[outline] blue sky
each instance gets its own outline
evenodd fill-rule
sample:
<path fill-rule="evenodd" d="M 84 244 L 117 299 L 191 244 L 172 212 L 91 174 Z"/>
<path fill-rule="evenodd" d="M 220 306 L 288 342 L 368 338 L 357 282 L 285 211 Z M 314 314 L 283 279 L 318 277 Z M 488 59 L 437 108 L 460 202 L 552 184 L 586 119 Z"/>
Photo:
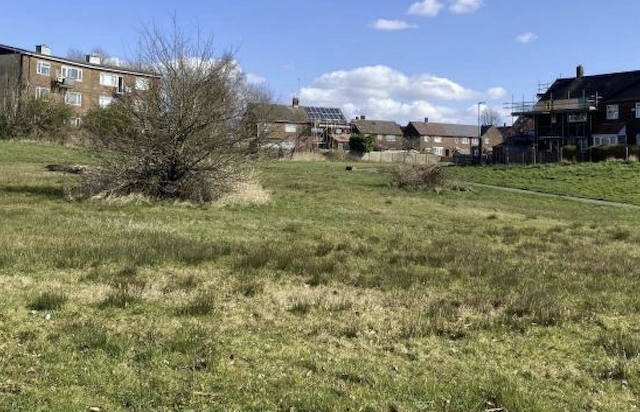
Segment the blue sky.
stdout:
<path fill-rule="evenodd" d="M 141 27 L 152 24 L 167 25 L 174 13 L 186 32 L 197 28 L 213 38 L 220 52 L 233 51 L 240 66 L 251 81 L 265 84 L 280 103 L 288 103 L 294 94 L 299 96 L 301 105 L 340 107 L 348 117 L 364 115 L 371 119 L 395 120 L 400 124 L 429 117 L 430 121 L 476 124 L 478 101 L 503 113 L 505 103 L 534 99 L 539 84 L 552 83 L 557 77 L 574 77 L 576 65 L 584 65 L 585 75 L 640 69 L 640 55 L 638 51 L 640 0 L 429 0 L 177 0 L 86 2 L 76 7 L 66 3 L 31 0 L 5 0 L 0 18 L 0 43 L 28 49 L 43 43 L 51 47 L 54 55 L 65 56 L 72 49 L 88 52 L 97 45 L 113 56 L 127 58 L 133 55 Z M 505 114 L 501 120 L 509 124 L 512 118 Z"/>

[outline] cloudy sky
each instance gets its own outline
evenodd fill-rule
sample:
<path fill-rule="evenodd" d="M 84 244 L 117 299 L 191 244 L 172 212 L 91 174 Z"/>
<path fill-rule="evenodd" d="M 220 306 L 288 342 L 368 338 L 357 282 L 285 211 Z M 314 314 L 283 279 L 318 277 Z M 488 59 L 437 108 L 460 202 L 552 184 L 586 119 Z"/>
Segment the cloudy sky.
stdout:
<path fill-rule="evenodd" d="M 585 75 L 640 69 L 640 53 L 636 52 L 640 29 L 640 1 L 632 0 L 451 0 L 177 0 L 86 2 L 77 7 L 44 0 L 5 0 L 0 18 L 0 43 L 28 49 L 42 43 L 49 44 L 54 55 L 65 56 L 71 49 L 88 51 L 99 45 L 111 55 L 126 58 L 134 53 L 141 26 L 153 24 L 166 25 L 174 13 L 185 32 L 199 31 L 212 37 L 220 52 L 232 51 L 249 79 L 270 89 L 278 102 L 287 103 L 297 94 L 302 105 L 340 107 L 349 118 L 365 114 L 370 119 L 394 120 L 401 124 L 428 117 L 430 121 L 475 124 L 479 102 L 503 113 L 502 122 L 509 123 L 508 104 L 533 100 L 540 86 L 562 77 L 573 77 L 577 65 L 584 65 Z"/>

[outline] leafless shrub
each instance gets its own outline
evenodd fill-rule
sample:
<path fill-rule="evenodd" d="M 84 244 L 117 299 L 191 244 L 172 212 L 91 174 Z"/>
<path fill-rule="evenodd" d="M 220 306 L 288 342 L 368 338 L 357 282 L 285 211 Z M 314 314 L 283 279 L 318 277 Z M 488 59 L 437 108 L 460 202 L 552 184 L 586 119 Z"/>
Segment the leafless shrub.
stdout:
<path fill-rule="evenodd" d="M 119 95 L 116 104 L 90 112 L 85 120 L 86 128 L 92 133 L 95 148 L 101 150 L 104 161 L 101 167 L 83 176 L 80 187 L 84 195 L 128 196 L 135 193 L 159 199 L 173 199 L 200 202 L 208 202 L 219 198 L 233 189 L 235 184 L 243 176 L 243 165 L 252 147 L 251 136 L 241 120 L 249 100 L 256 97 L 255 90 L 248 86 L 231 53 L 215 54 L 212 39 L 204 39 L 199 32 L 194 41 L 180 29 L 174 18 L 172 28 L 168 32 L 156 27 L 143 29 L 138 64 L 140 68 L 157 73 L 157 78 L 150 82 L 145 91 L 131 86 L 131 92 Z"/>
<path fill-rule="evenodd" d="M 445 186 L 447 179 L 441 167 L 440 166 L 424 165 L 415 165 L 411 166 L 402 166 L 395 170 L 392 175 L 392 183 L 396 186 L 402 188 L 420 190 L 439 190 Z"/>

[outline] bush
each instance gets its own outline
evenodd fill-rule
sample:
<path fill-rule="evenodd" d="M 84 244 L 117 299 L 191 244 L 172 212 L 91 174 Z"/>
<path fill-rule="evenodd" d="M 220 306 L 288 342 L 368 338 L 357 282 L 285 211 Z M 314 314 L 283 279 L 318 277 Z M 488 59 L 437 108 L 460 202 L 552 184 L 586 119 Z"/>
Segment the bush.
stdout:
<path fill-rule="evenodd" d="M 411 167 L 403 166 L 397 169 L 392 176 L 392 183 L 396 186 L 402 188 L 422 190 L 439 189 L 446 185 L 446 177 L 441 167 L 439 166 L 416 165 Z"/>
<path fill-rule="evenodd" d="M 356 151 L 364 153 L 371 152 L 374 148 L 375 143 L 375 139 L 372 135 L 367 135 L 355 134 L 350 137 L 349 145 L 350 149 Z"/>
<path fill-rule="evenodd" d="M 563 147 L 563 158 L 570 161 L 574 161 L 576 156 L 577 150 L 577 146 L 573 145 L 567 145 Z"/>
<path fill-rule="evenodd" d="M 73 116 L 73 109 L 69 106 L 62 103 L 54 102 L 44 99 L 37 99 L 33 98 L 23 100 L 18 103 L 13 110 L 5 109 L 0 111 L 0 139 L 25 138 L 43 138 L 56 139 L 68 126 L 70 121 Z"/>
<path fill-rule="evenodd" d="M 591 160 L 595 162 L 604 161 L 611 158 L 620 159 L 625 159 L 629 156 L 640 156 L 640 146 L 612 145 L 604 145 L 602 146 L 598 146 L 591 148 Z"/>

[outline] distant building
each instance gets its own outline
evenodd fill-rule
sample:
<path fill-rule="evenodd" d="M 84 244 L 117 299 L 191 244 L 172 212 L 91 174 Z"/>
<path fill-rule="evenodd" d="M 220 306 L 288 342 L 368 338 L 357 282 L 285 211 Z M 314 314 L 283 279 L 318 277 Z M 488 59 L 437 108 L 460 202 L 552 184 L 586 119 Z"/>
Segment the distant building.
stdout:
<path fill-rule="evenodd" d="M 403 129 L 396 123 L 392 121 L 376 120 L 367 120 L 363 115 L 359 118 L 357 118 L 351 122 L 351 129 L 352 133 L 367 136 L 373 136 L 375 139 L 374 150 L 398 150 L 404 148 L 404 144 Z"/>
<path fill-rule="evenodd" d="M 471 125 L 440 123 L 429 122 L 427 118 L 424 122 L 416 121 L 409 122 L 405 129 L 405 134 L 406 148 L 434 154 L 440 156 L 450 157 L 455 153 L 478 156 L 480 147 L 478 136 L 481 135 L 482 139 L 482 148 L 483 152 L 491 152 L 495 146 L 503 142 L 502 135 L 495 126 L 484 126 L 479 130 L 478 125 Z"/>
<path fill-rule="evenodd" d="M 552 85 L 538 94 L 538 101 L 531 103 L 515 104 L 511 113 L 523 119 L 529 119 L 534 124 L 532 133 L 511 135 L 505 143 L 505 149 L 511 148 L 515 152 L 525 145 L 535 153 L 534 161 L 556 161 L 562 158 L 562 151 L 565 146 L 575 146 L 579 152 L 583 153 L 593 146 L 606 145 L 632 145 L 640 143 L 640 71 L 619 72 L 586 76 L 582 66 L 577 66 L 575 77 L 556 79 Z"/>
<path fill-rule="evenodd" d="M 79 119 L 92 108 L 103 107 L 113 102 L 117 95 L 137 90 L 145 90 L 158 75 L 150 72 L 104 65 L 99 56 L 87 55 L 84 63 L 60 57 L 53 56 L 49 47 L 45 45 L 38 45 L 34 52 L 11 46 L 0 45 L 0 100 L 5 102 L 18 96 L 25 96 L 37 98 L 47 98 L 73 106 Z"/>
<path fill-rule="evenodd" d="M 249 105 L 245 119 L 255 131 L 255 136 L 263 147 L 277 147 L 285 149 L 321 149 L 342 148 L 347 149 L 351 133 L 351 128 L 340 108 L 300 106 L 298 98 L 293 98 L 291 105 L 255 103 Z"/>

